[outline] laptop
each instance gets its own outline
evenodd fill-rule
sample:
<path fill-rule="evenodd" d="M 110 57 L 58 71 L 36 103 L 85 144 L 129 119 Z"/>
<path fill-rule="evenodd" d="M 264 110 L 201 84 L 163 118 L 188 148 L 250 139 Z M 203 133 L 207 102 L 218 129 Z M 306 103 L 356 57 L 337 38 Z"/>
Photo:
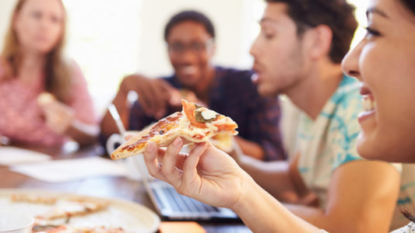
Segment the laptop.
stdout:
<path fill-rule="evenodd" d="M 139 155 L 130 158 L 134 159 L 135 165 L 140 171 L 142 179 L 146 190 L 158 212 L 164 219 L 171 220 L 183 220 L 206 221 L 210 221 L 214 220 L 219 221 L 240 221 L 240 218 L 232 210 L 225 208 L 220 208 L 208 205 L 191 198 L 181 195 L 169 184 L 163 181 L 150 177 L 148 174 L 146 166 L 144 165 L 143 156 Z"/>

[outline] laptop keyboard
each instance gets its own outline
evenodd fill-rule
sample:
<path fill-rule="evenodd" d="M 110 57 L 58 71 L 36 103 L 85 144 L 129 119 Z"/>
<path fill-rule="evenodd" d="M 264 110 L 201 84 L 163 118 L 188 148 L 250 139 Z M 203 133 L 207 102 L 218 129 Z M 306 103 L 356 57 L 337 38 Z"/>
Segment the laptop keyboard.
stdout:
<path fill-rule="evenodd" d="M 219 209 L 215 207 L 208 205 L 188 197 L 179 194 L 171 187 L 162 187 L 163 192 L 166 198 L 167 198 L 172 209 L 177 212 L 202 212 L 206 213 L 219 212 Z"/>

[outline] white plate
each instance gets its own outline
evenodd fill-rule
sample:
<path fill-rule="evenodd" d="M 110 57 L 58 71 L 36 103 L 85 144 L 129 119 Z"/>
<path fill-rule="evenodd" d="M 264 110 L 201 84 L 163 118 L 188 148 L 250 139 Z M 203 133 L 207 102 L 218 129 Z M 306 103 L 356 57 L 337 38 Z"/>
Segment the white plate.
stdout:
<path fill-rule="evenodd" d="M 34 216 L 39 215 L 44 213 L 53 207 L 53 205 L 35 204 L 23 202 L 15 203 L 11 201 L 11 195 L 16 194 L 27 194 L 45 197 L 57 197 L 58 201 L 69 199 L 76 199 L 81 198 L 99 200 L 109 202 L 107 210 L 102 211 L 85 216 L 75 217 L 71 218 L 69 225 L 79 227 L 92 227 L 96 226 L 115 227 L 122 227 L 126 232 L 133 233 L 157 232 L 160 222 L 160 218 L 151 210 L 139 204 L 118 199 L 111 199 L 66 193 L 53 191 L 30 189 L 0 189 L 0 212 L 6 212 L 11 209 Z M 64 221 L 59 220 L 61 224 Z"/>

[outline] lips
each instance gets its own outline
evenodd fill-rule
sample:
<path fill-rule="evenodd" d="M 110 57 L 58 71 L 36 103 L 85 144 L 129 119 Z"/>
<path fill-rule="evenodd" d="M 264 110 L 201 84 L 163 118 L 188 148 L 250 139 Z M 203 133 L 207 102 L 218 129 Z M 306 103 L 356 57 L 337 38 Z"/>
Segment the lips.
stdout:
<path fill-rule="evenodd" d="M 252 82 L 257 83 L 259 82 L 259 78 L 261 74 L 261 70 L 259 68 L 257 64 L 255 64 L 252 69 L 254 72 L 254 73 L 251 77 Z"/>

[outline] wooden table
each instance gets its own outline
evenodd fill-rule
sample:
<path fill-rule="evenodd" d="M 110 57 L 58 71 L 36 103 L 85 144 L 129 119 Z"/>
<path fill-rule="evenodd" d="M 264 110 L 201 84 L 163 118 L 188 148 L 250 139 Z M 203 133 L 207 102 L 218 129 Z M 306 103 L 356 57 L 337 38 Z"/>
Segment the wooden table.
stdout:
<path fill-rule="evenodd" d="M 57 183 L 50 183 L 37 180 L 21 174 L 10 171 L 8 167 L 0 166 L 0 188 L 33 189 L 42 189 L 66 192 L 77 194 L 95 196 L 107 198 L 118 198 L 138 203 L 143 205 L 156 212 L 155 208 L 145 190 L 142 182 L 133 181 L 123 177 L 98 177 L 69 182 Z M 81 158 L 96 156 L 103 156 L 104 152 L 100 146 L 92 146 L 92 147 L 75 150 L 69 147 L 61 148 L 50 148 L 46 149 L 40 148 L 25 148 L 51 155 L 54 160 Z M 251 231 L 241 223 L 214 223 L 198 222 L 209 233 L 243 233 Z"/>

